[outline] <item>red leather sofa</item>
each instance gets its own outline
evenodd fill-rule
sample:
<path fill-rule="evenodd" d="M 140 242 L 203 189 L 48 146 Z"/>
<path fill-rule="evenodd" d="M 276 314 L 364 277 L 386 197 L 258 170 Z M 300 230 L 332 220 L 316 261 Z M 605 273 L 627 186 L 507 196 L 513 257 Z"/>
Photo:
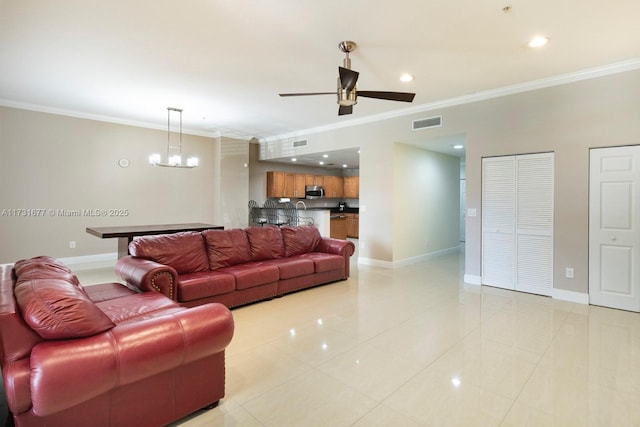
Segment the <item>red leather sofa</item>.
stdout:
<path fill-rule="evenodd" d="M 158 291 L 185 306 L 191 307 L 210 302 L 219 302 L 231 308 L 321 284 L 348 279 L 350 271 L 348 265 L 356 247 L 349 241 L 322 237 L 317 228 L 310 226 L 286 227 L 252 227 L 244 229 L 212 230 L 140 237 L 132 241 L 129 246 L 130 256 L 120 257 L 115 266 L 116 274 L 124 280 L 145 291 Z"/>
<path fill-rule="evenodd" d="M 8 407 L 16 426 L 162 426 L 179 419 L 199 409 L 216 404 L 224 395 L 224 352 L 233 335 L 233 319 L 229 310 L 221 304 L 209 304 L 194 308 L 185 308 L 158 293 L 147 292 L 139 293 L 118 283 L 111 283 L 82 287 L 73 273 L 59 261 L 49 257 L 37 257 L 0 268 L 0 359 Z"/>

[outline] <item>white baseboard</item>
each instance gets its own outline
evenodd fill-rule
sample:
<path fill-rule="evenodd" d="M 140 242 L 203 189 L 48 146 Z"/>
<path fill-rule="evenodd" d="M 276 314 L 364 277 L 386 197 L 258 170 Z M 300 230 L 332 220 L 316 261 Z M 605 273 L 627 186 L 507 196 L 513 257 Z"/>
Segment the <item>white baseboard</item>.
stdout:
<path fill-rule="evenodd" d="M 577 292 L 554 288 L 551 292 L 551 297 L 555 299 L 571 302 L 582 304 L 589 304 L 589 295 L 587 294 Z M 464 276 L 464 283 L 475 285 L 482 285 L 482 276 L 466 274 Z"/>
<path fill-rule="evenodd" d="M 455 247 L 433 252 L 402 260 L 393 262 L 389 261 L 385 261 L 361 257 L 360 255 L 358 258 L 358 264 L 374 266 L 384 268 L 392 269 L 414 264 L 442 256 L 459 252 L 461 246 L 455 246 Z"/>
<path fill-rule="evenodd" d="M 56 258 L 71 269 L 84 270 L 88 269 L 105 268 L 113 267 L 117 259 L 117 252 L 112 253 L 108 253 L 62 258 Z M 13 266 L 15 263 L 9 263 L 5 264 L 0 264 L 0 267 L 5 266 Z"/>
<path fill-rule="evenodd" d="M 582 304 L 589 304 L 589 294 L 582 293 L 560 289 L 554 288 L 552 291 L 552 298 L 572 302 Z"/>
<path fill-rule="evenodd" d="M 476 275 L 464 274 L 464 278 L 463 279 L 464 283 L 475 285 L 481 285 L 482 283 L 482 277 Z"/>
<path fill-rule="evenodd" d="M 117 259 L 117 253 L 107 253 L 90 255 L 64 258 L 59 258 L 59 260 L 73 270 L 81 270 L 113 267 Z"/>
<path fill-rule="evenodd" d="M 361 265 L 365 265 L 383 268 L 392 269 L 393 267 L 393 263 L 388 261 L 376 260 L 378 259 L 365 258 L 359 255 L 358 260 L 358 264 Z"/>

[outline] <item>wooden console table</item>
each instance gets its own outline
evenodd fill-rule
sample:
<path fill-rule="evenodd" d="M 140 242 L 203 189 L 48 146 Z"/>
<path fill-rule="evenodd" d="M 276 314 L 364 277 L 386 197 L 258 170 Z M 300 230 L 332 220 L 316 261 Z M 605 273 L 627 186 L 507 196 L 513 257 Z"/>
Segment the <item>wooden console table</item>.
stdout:
<path fill-rule="evenodd" d="M 162 234 L 169 234 L 187 231 L 201 231 L 209 229 L 223 229 L 223 226 L 201 223 L 184 223 L 180 224 L 147 225 L 131 226 L 97 227 L 86 228 L 86 232 L 100 238 L 118 238 L 118 259 L 129 254 L 128 246 L 135 236 L 153 235 Z"/>

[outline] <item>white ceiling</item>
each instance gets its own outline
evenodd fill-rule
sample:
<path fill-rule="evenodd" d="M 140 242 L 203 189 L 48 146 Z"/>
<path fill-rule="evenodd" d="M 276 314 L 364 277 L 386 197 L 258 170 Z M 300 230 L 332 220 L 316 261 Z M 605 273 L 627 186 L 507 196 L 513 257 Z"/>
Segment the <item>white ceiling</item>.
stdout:
<path fill-rule="evenodd" d="M 578 71 L 640 58 L 640 0 L 502 0 L 462 0 L 440 1 L 401 0 L 374 3 L 366 0 L 229 0 L 155 1 L 0 0 L 0 105 L 39 110 L 162 128 L 166 126 L 166 107 L 182 108 L 186 132 L 249 139 L 267 139 L 398 110 Z M 351 56 L 353 69 L 360 72 L 358 89 L 416 92 L 414 104 L 360 98 L 353 115 L 338 117 L 336 99 L 332 96 L 281 98 L 277 93 L 331 91 L 336 88 L 337 70 L 344 56 L 337 46 L 341 40 L 355 40 L 359 46 Z M 527 40 L 538 33 L 551 37 L 550 45 L 536 51 L 527 47 Z M 412 73 L 416 79 L 409 84 L 398 81 L 402 72 Z"/>

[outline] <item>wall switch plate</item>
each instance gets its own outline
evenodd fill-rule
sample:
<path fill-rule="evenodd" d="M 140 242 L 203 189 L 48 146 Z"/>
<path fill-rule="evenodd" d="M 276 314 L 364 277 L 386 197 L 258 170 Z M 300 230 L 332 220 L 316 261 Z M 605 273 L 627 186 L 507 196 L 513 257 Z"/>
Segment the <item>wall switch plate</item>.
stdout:
<path fill-rule="evenodd" d="M 477 211 L 476 208 L 469 208 L 467 211 L 467 216 L 470 217 L 475 217 L 477 215 Z"/>
<path fill-rule="evenodd" d="M 69 248 L 74 249 L 76 248 L 76 242 L 74 241 L 70 241 L 69 244 Z"/>
<path fill-rule="evenodd" d="M 565 277 L 568 278 L 574 278 L 574 269 L 572 268 L 565 268 Z"/>

